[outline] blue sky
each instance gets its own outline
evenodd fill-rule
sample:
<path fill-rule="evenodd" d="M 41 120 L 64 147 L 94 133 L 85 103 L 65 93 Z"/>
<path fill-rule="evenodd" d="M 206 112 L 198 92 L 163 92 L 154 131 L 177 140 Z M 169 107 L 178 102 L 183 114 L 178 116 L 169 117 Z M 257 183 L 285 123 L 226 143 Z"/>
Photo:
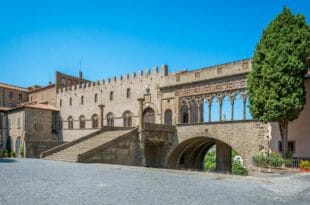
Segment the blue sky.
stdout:
<path fill-rule="evenodd" d="M 295 13 L 301 13 L 305 15 L 309 24 L 310 12 L 310 2 L 306 0 L 270 0 L 242 1 L 238 0 L 193 1 L 90 1 L 29 0 L 25 1 L 10 0 L 0 2 L 0 82 L 25 86 L 29 86 L 34 84 L 45 85 L 50 81 L 54 81 L 54 74 L 56 70 L 67 73 L 77 75 L 79 70 L 81 59 L 84 76 L 91 80 L 97 80 L 128 73 L 164 64 L 168 65 L 170 71 L 185 69 L 194 69 L 227 62 L 251 57 L 262 31 L 275 16 L 282 11 L 284 4 Z"/>

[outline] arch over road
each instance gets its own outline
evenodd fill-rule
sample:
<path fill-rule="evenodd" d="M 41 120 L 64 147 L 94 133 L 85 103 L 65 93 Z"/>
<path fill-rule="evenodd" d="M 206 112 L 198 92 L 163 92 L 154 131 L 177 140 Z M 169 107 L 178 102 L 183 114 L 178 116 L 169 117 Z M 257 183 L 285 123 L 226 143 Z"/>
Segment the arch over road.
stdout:
<path fill-rule="evenodd" d="M 228 145 L 224 143 L 214 139 L 206 137 L 194 137 L 184 141 L 175 147 L 172 151 L 168 157 L 168 168 L 183 168 L 188 169 L 203 170 L 204 168 L 203 163 L 204 165 L 204 159 L 207 152 L 216 144 L 216 171 L 220 172 L 231 173 L 231 154 L 232 148 Z"/>
<path fill-rule="evenodd" d="M 176 125 L 176 132 L 174 143 L 170 146 L 170 150 L 166 156 L 166 167 L 171 168 L 177 168 L 202 169 L 202 162 L 205 154 L 213 145 L 217 145 L 217 161 L 221 167 L 217 167 L 217 170 L 227 172 L 230 167 L 228 167 L 229 162 L 231 159 L 231 149 L 237 151 L 244 161 L 244 165 L 250 170 L 252 166 L 252 157 L 260 151 L 264 149 L 267 150 L 268 146 L 269 129 L 267 124 L 262 123 L 255 121 L 232 121 L 228 122 L 202 123 Z"/>

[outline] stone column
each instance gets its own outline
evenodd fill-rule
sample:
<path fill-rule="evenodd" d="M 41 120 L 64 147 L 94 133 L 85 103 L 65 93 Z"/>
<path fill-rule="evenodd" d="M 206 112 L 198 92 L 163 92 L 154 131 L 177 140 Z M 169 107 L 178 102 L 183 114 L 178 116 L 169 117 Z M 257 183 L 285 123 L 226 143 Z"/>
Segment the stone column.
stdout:
<path fill-rule="evenodd" d="M 243 99 L 243 120 L 246 120 L 246 104 L 247 96 L 244 96 Z"/>
<path fill-rule="evenodd" d="M 219 100 L 219 121 L 222 121 L 222 105 L 223 101 L 221 100 Z"/>
<path fill-rule="evenodd" d="M 188 106 L 188 124 L 192 123 L 191 122 L 191 108 L 190 104 L 186 105 Z"/>
<path fill-rule="evenodd" d="M 198 123 L 202 122 L 201 121 L 201 109 L 200 111 L 201 107 L 201 105 L 198 101 L 197 106 L 197 111 L 198 119 Z"/>
<path fill-rule="evenodd" d="M 104 126 L 104 116 L 103 118 L 104 114 L 104 109 L 105 105 L 101 104 L 97 106 L 100 108 L 100 127 L 103 128 Z"/>
<path fill-rule="evenodd" d="M 145 99 L 143 98 L 138 98 L 139 104 L 139 120 L 138 125 L 140 130 L 144 129 L 143 128 L 143 104 Z"/>
<path fill-rule="evenodd" d="M 233 122 L 234 118 L 234 100 L 231 100 L 231 119 Z"/>
<path fill-rule="evenodd" d="M 211 102 L 208 102 L 208 109 L 209 111 L 208 116 L 209 114 L 208 118 L 208 122 L 211 122 Z"/>

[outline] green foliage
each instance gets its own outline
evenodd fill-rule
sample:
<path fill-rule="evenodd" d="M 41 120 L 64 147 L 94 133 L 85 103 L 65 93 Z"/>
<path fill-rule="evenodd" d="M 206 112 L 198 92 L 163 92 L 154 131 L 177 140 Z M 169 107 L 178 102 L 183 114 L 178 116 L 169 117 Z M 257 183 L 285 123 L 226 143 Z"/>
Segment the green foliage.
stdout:
<path fill-rule="evenodd" d="M 11 152 L 11 156 L 14 157 L 16 157 L 16 153 L 15 152 Z"/>
<path fill-rule="evenodd" d="M 214 171 L 216 167 L 216 151 L 214 150 L 210 150 L 206 155 L 204 159 L 204 169 L 210 171 Z"/>
<path fill-rule="evenodd" d="M 250 96 L 250 110 L 253 117 L 261 121 L 266 122 L 274 121 L 281 122 L 290 122 L 297 118 L 299 114 L 303 109 L 305 102 L 305 98 L 304 77 L 307 71 L 306 67 L 306 57 L 310 55 L 310 27 L 306 24 L 304 15 L 293 15 L 288 8 L 284 8 L 282 13 L 277 16 L 268 26 L 264 31 L 255 51 L 253 61 L 253 67 L 251 72 L 249 73 L 247 83 Z"/>
<path fill-rule="evenodd" d="M 306 160 L 301 160 L 299 167 L 305 169 L 310 169 L 310 161 Z"/>
<path fill-rule="evenodd" d="M 247 169 L 243 166 L 241 165 L 239 161 L 233 160 L 232 163 L 232 174 L 237 175 L 246 175 L 248 174 Z"/>
<path fill-rule="evenodd" d="M 21 148 L 20 146 L 19 153 L 20 157 L 24 157 L 24 143 L 22 143 Z"/>
<path fill-rule="evenodd" d="M 3 152 L 3 156 L 6 157 L 10 157 L 10 154 L 8 150 L 4 150 Z"/>
<path fill-rule="evenodd" d="M 256 166 L 263 167 L 273 167 L 275 168 L 280 167 L 284 164 L 285 160 L 281 157 L 279 153 L 276 152 L 272 152 L 272 153 L 268 155 L 269 154 L 261 153 L 253 157 L 253 161 L 255 162 Z"/>

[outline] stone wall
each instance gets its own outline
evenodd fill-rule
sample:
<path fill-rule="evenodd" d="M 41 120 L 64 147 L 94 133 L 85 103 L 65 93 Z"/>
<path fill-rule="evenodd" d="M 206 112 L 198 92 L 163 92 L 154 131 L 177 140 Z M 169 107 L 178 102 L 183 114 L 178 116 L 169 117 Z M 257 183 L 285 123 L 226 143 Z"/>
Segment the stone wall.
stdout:
<path fill-rule="evenodd" d="M 24 109 L 16 109 L 18 110 L 11 111 L 9 112 L 8 117 L 8 126 L 9 124 L 8 132 L 8 136 L 6 136 L 6 140 L 5 140 L 4 144 L 6 144 L 7 137 L 10 137 L 11 141 L 11 150 L 15 152 L 17 152 L 16 147 L 16 141 L 19 136 L 22 141 L 24 140 L 25 132 L 25 113 Z"/>
<path fill-rule="evenodd" d="M 177 87 L 161 93 L 161 87 L 177 86 L 194 82 L 238 74 L 243 74 L 248 72 L 251 68 L 251 60 L 245 60 L 201 69 L 193 71 L 186 71 L 174 73 L 168 73 L 168 67 L 163 65 L 159 71 L 156 67 L 152 71 L 148 70 L 145 72 L 134 73 L 95 82 L 87 82 L 71 86 L 58 90 L 57 99 L 57 106 L 61 111 L 61 119 L 63 122 L 63 137 L 66 142 L 77 138 L 75 137 L 86 135 L 91 127 L 91 117 L 95 114 L 100 117 L 100 110 L 99 105 L 104 104 L 104 115 L 103 124 L 107 126 L 107 114 L 112 113 L 114 117 L 114 126 L 123 126 L 123 115 L 125 111 L 130 111 L 132 115 L 132 126 L 138 126 L 138 116 L 139 106 L 137 99 L 141 97 L 145 99 L 143 107 L 145 109 L 149 107 L 155 111 L 155 123 L 164 123 L 164 112 L 169 109 L 173 112 L 172 120 L 174 125 L 177 123 L 178 115 L 178 98 L 175 94 Z M 68 127 L 68 119 L 71 115 L 74 120 L 74 130 L 80 130 L 75 132 L 65 131 Z M 86 119 L 86 129 L 79 129 L 79 117 L 83 115 Z M 127 97 L 127 89 L 130 89 L 130 97 Z M 110 100 L 111 91 L 113 94 L 113 100 Z M 71 99 L 72 105 L 69 104 Z"/>
<path fill-rule="evenodd" d="M 65 142 L 47 141 L 26 141 L 25 144 L 25 157 L 30 158 L 40 158 L 40 154 L 43 152 L 53 148 L 60 145 L 64 143 Z"/>
<path fill-rule="evenodd" d="M 29 101 L 46 102 L 51 105 L 56 107 L 56 89 L 55 85 L 49 85 L 49 86 L 42 88 L 40 88 L 36 90 L 29 93 Z"/>
<path fill-rule="evenodd" d="M 94 163 L 108 163 L 112 164 L 133 165 L 141 165 L 141 154 L 139 144 L 139 137 L 137 129 L 117 138 L 101 146 L 87 152 L 79 156 L 79 162 Z"/>
<path fill-rule="evenodd" d="M 268 140 L 270 136 L 268 124 L 264 124 L 259 122 L 251 121 L 241 121 L 239 122 L 227 122 L 207 124 L 196 124 L 180 126 L 177 126 L 177 140 L 174 145 L 174 149 L 176 147 L 184 141 L 198 137 L 204 137 L 211 140 L 216 140 L 225 143 L 230 146 L 239 153 L 240 156 L 242 157 L 247 168 L 251 168 L 252 164 L 252 157 L 258 153 L 262 150 L 268 150 Z M 174 152 L 172 148 L 170 153 Z M 167 160 L 168 163 L 169 153 Z"/>
<path fill-rule="evenodd" d="M 13 107 L 17 105 L 18 104 L 23 103 L 28 101 L 28 94 L 26 89 L 22 88 L 14 88 L 14 86 L 11 86 L 3 84 L 0 83 L 0 107 Z"/>

